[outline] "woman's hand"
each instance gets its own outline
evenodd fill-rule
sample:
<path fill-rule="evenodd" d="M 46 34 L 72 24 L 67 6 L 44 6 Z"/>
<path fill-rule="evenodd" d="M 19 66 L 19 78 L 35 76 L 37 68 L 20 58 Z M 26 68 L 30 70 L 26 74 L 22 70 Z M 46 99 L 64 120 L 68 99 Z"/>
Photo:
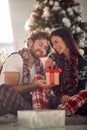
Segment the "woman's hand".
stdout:
<path fill-rule="evenodd" d="M 54 68 L 52 67 L 56 64 L 55 63 L 52 59 L 47 59 L 45 62 L 45 68 L 51 67 L 52 70 Z"/>
<path fill-rule="evenodd" d="M 70 99 L 70 96 L 66 95 L 63 95 L 61 99 L 61 103 L 64 104 Z"/>

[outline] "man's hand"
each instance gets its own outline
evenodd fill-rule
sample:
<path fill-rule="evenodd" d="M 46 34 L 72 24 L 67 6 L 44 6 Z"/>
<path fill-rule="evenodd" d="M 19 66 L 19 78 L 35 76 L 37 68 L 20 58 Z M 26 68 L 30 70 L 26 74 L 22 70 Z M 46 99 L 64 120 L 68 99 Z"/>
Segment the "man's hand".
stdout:
<path fill-rule="evenodd" d="M 35 81 L 34 84 L 36 87 L 46 88 L 50 88 L 54 86 L 52 85 L 47 85 L 46 80 L 42 79 Z"/>

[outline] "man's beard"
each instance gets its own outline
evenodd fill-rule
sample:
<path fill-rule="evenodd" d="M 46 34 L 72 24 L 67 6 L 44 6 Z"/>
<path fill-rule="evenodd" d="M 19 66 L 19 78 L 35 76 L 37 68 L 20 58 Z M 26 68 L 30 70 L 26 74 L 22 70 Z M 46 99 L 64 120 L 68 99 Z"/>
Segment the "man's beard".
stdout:
<path fill-rule="evenodd" d="M 35 59 L 39 59 L 40 56 L 36 55 L 36 53 L 35 53 L 36 51 L 33 51 L 32 48 L 31 48 L 30 52 L 33 58 Z M 37 50 L 38 51 L 38 50 Z"/>

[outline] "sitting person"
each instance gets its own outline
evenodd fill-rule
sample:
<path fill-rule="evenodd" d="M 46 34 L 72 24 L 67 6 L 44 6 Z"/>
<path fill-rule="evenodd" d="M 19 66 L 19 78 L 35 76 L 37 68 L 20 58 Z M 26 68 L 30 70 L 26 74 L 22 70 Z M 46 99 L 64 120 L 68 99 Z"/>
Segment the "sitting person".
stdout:
<path fill-rule="evenodd" d="M 51 32 L 50 39 L 50 43 L 54 50 L 54 52 L 49 55 L 49 58 L 46 63 L 46 66 L 49 66 L 49 60 L 52 59 L 55 63 L 54 69 L 58 68 L 58 67 L 62 69 L 62 71 L 60 74 L 59 81 L 59 85 L 55 85 L 51 88 L 53 92 L 52 94 L 51 91 L 46 91 L 46 89 L 37 89 L 33 91 L 32 100 L 33 98 L 33 109 L 50 109 L 65 110 L 65 112 L 67 116 L 77 113 L 81 107 L 86 107 L 87 109 L 87 89 L 85 89 L 85 84 L 87 81 L 87 61 L 80 53 L 78 48 L 77 47 L 72 35 L 68 29 L 64 28 L 60 28 Z M 86 112 L 87 114 L 87 110 L 86 108 Z"/>
<path fill-rule="evenodd" d="M 44 68 L 43 64 L 39 58 L 40 56 L 44 54 L 48 47 L 49 43 L 49 33 L 41 30 L 37 30 L 32 32 L 28 36 L 27 43 L 28 47 L 13 53 L 10 55 L 8 57 L 4 63 L 1 70 L 0 81 L 0 114 L 4 114 L 8 113 L 15 114 L 17 113 L 17 110 L 25 110 L 32 109 L 32 101 L 30 92 L 35 89 L 40 87 L 42 88 L 46 87 L 46 83 L 45 76 Z M 42 79 L 34 82 L 35 75 L 40 75 Z"/>

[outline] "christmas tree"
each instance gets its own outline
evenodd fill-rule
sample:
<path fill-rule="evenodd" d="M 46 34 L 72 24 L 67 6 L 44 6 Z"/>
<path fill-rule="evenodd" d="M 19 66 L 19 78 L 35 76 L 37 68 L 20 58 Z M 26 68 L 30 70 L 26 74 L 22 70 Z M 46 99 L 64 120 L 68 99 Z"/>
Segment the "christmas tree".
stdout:
<path fill-rule="evenodd" d="M 87 55 L 87 37 L 86 39 L 87 31 L 87 22 L 82 21 L 81 4 L 73 0 L 36 0 L 37 4 L 36 3 L 35 8 L 32 13 L 28 20 L 26 21 L 25 26 L 25 30 L 29 32 L 36 29 L 44 29 L 50 32 L 51 31 L 62 26 L 67 27 L 71 31 L 76 42 L 81 50 L 84 54 L 85 55 Z"/>

